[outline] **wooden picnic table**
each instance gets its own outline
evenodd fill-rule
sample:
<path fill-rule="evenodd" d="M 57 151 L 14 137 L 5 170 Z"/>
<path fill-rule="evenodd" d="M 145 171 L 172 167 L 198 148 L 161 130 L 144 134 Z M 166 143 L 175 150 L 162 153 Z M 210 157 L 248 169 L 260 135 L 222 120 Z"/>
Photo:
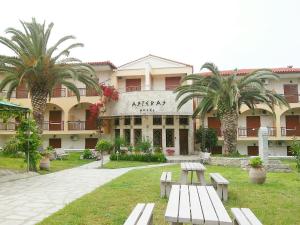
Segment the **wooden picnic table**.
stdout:
<path fill-rule="evenodd" d="M 211 225 L 232 225 L 232 221 L 229 216 L 223 204 L 218 195 L 212 186 L 206 186 L 184 185 L 172 185 L 172 187 L 167 207 L 165 214 L 165 220 L 169 222 L 173 225 L 181 225 L 184 223 L 194 224 Z"/>
<path fill-rule="evenodd" d="M 193 181 L 193 173 L 195 170 L 198 179 L 200 183 L 200 185 L 205 185 L 204 172 L 206 169 L 204 165 L 200 163 L 181 163 L 181 184 L 187 184 L 188 182 L 188 173 L 191 172 L 191 184 Z"/>

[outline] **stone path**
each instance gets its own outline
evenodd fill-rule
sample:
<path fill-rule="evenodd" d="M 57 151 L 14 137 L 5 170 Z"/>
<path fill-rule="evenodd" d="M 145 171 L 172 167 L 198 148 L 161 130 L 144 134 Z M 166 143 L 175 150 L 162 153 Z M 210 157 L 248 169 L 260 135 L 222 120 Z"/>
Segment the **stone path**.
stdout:
<path fill-rule="evenodd" d="M 98 187 L 127 172 L 135 168 L 111 169 L 97 169 L 101 164 L 100 160 L 76 168 L 60 171 L 55 173 L 7 182 L 0 184 L 0 225 L 30 225 L 35 224 L 57 211 L 61 209 L 67 204 L 84 195 L 92 191 Z M 148 167 L 163 166 L 158 164 L 153 166 L 145 166 Z M 104 161 L 108 161 L 107 157 Z M 138 167 L 142 169 L 146 167 Z"/>

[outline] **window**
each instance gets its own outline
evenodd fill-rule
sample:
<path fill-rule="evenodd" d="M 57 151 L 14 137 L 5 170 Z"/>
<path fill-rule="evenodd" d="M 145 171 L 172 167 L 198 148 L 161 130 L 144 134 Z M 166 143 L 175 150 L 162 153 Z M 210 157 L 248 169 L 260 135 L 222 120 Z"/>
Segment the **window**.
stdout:
<path fill-rule="evenodd" d="M 153 116 L 153 125 L 162 125 L 162 116 Z"/>
<path fill-rule="evenodd" d="M 134 117 L 134 125 L 142 125 L 142 120 L 141 116 L 138 116 Z"/>
<path fill-rule="evenodd" d="M 139 91 L 141 90 L 141 79 L 126 79 L 126 92 Z"/>
<path fill-rule="evenodd" d="M 142 130 L 140 129 L 134 129 L 134 144 L 136 145 L 142 138 Z"/>
<path fill-rule="evenodd" d="M 174 129 L 166 129 L 166 147 L 174 147 Z"/>
<path fill-rule="evenodd" d="M 119 118 L 115 118 L 114 120 L 114 124 L 115 126 L 119 126 L 120 125 L 120 121 Z"/>
<path fill-rule="evenodd" d="M 119 138 L 120 136 L 120 129 L 115 129 L 115 138 Z"/>
<path fill-rule="evenodd" d="M 188 117 L 180 117 L 179 120 L 179 124 L 182 125 L 188 125 L 189 123 Z"/>
<path fill-rule="evenodd" d="M 125 117 L 124 121 L 124 125 L 130 125 L 131 123 L 131 118 L 129 117 Z"/>
<path fill-rule="evenodd" d="M 165 121 L 166 125 L 174 125 L 174 117 L 172 116 L 167 116 L 166 119 L 166 123 Z"/>
<path fill-rule="evenodd" d="M 165 89 L 168 90 L 172 90 L 172 91 L 176 89 L 180 84 L 181 77 L 166 77 L 165 80 Z"/>
<path fill-rule="evenodd" d="M 153 129 L 153 146 L 156 147 L 162 147 L 162 129 Z"/>
<path fill-rule="evenodd" d="M 125 142 L 126 144 L 130 144 L 131 135 L 130 134 L 130 129 L 124 129 L 124 136 Z"/>

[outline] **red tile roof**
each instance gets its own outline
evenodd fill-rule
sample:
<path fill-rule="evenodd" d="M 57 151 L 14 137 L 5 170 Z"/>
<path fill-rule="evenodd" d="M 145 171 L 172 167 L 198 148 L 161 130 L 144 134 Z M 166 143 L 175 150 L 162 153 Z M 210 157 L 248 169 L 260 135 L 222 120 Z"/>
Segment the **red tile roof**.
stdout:
<path fill-rule="evenodd" d="M 108 61 L 101 61 L 97 62 L 86 62 L 89 64 L 93 66 L 103 65 L 107 65 L 111 67 L 112 69 L 116 69 L 117 68 L 112 62 Z"/>
<path fill-rule="evenodd" d="M 273 73 L 281 74 L 290 73 L 300 73 L 300 68 L 293 68 L 287 67 L 284 67 L 280 68 L 268 68 L 271 69 Z M 237 71 L 237 75 L 245 75 L 257 69 L 238 69 Z M 232 70 L 224 70 L 219 72 L 221 72 L 221 75 L 230 75 L 234 73 L 236 71 Z M 212 73 L 208 72 L 203 72 L 198 74 L 202 75 L 209 75 Z M 266 69 L 268 69 L 267 67 Z"/>

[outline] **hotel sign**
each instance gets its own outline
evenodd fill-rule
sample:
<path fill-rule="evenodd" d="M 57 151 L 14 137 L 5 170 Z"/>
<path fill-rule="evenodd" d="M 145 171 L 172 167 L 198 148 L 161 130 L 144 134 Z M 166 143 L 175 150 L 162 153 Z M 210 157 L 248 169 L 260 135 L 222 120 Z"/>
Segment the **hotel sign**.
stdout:
<path fill-rule="evenodd" d="M 131 107 L 137 110 L 139 110 L 140 113 L 147 112 L 155 112 L 155 108 L 157 107 L 161 107 L 165 105 L 166 103 L 166 101 L 164 100 L 154 100 L 156 101 L 150 100 L 141 100 L 139 101 L 133 101 L 131 105 Z"/>

